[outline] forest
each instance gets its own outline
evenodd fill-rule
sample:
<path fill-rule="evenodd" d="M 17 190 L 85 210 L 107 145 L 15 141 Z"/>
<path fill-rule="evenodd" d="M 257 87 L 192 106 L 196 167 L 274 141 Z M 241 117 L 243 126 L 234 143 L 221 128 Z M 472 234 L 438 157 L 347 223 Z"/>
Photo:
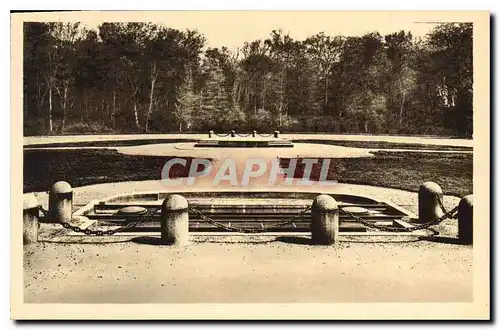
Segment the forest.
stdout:
<path fill-rule="evenodd" d="M 78 22 L 25 22 L 23 34 L 23 99 L 24 135 L 181 133 L 235 130 L 239 132 L 262 131 L 380 134 L 429 135 L 472 137 L 473 70 L 472 65 L 472 23 L 448 23 L 436 25 L 425 37 L 414 37 L 409 30 L 383 35 L 375 31 L 361 36 L 328 35 L 320 31 L 304 40 L 296 40 L 282 30 L 273 30 L 264 38 L 243 43 L 239 49 L 209 47 L 202 32 L 195 30 L 179 30 L 151 23 L 136 22 L 124 23 L 106 22 L 91 30 Z"/>

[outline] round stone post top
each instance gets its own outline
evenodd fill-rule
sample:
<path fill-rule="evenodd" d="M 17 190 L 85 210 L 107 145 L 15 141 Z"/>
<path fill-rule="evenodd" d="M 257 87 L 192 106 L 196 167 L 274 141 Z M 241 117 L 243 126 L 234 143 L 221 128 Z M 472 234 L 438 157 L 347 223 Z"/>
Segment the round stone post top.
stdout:
<path fill-rule="evenodd" d="M 471 194 L 469 195 L 468 195 L 464 197 L 460 200 L 460 204 L 474 205 L 473 204 L 473 195 Z"/>
<path fill-rule="evenodd" d="M 332 196 L 323 194 L 318 196 L 314 199 L 313 205 L 312 203 L 312 208 L 319 211 L 324 211 L 328 212 L 329 211 L 335 210 L 339 207 L 336 201 Z"/>
<path fill-rule="evenodd" d="M 162 205 L 162 209 L 171 211 L 186 210 L 188 207 L 188 202 L 186 198 L 181 195 L 177 194 L 171 194 L 173 195 L 168 195 L 165 199 Z"/>
<path fill-rule="evenodd" d="M 34 195 L 35 194 L 26 194 L 25 196 L 24 194 L 23 206 L 23 210 L 38 208 L 40 205 L 37 199 Z"/>
<path fill-rule="evenodd" d="M 421 190 L 422 188 L 434 193 L 442 193 L 442 189 L 437 183 L 430 181 L 423 183 L 420 187 Z"/>
<path fill-rule="evenodd" d="M 72 192 L 72 188 L 68 182 L 64 181 L 57 181 L 52 187 L 51 191 L 56 194 L 67 194 Z"/>

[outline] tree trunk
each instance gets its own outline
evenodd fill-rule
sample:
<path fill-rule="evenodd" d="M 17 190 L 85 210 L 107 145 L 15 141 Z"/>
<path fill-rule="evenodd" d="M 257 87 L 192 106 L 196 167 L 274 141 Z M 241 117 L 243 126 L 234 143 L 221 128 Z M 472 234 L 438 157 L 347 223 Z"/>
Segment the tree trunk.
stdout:
<path fill-rule="evenodd" d="M 179 124 L 179 132 L 182 132 L 182 121 L 180 121 Z"/>
<path fill-rule="evenodd" d="M 116 92 L 117 91 L 113 90 L 113 100 L 112 117 L 112 127 L 114 131 L 116 127 L 116 96 Z"/>
<path fill-rule="evenodd" d="M 266 105 L 265 104 L 265 100 L 266 86 L 265 79 L 263 80 L 262 97 L 262 108 L 265 112 Z"/>
<path fill-rule="evenodd" d="M 279 125 L 281 128 L 282 124 L 282 117 L 284 104 L 285 94 L 286 93 L 285 89 L 285 85 L 286 69 L 284 69 L 281 76 L 281 84 L 280 88 L 281 90 L 280 95 L 279 114 Z M 285 111 L 286 111 L 287 114 L 287 108 Z"/>
<path fill-rule="evenodd" d="M 237 96 L 236 103 L 239 105 L 241 101 L 241 96 L 243 92 L 243 88 L 240 83 L 240 85 L 237 85 Z"/>
<path fill-rule="evenodd" d="M 202 104 L 203 98 L 203 90 L 200 90 L 200 95 L 199 108 L 200 114 L 202 113 L 202 109 L 203 103 Z"/>
<path fill-rule="evenodd" d="M 53 110 L 52 97 L 52 87 L 50 84 L 49 89 L 49 132 L 52 132 L 53 130 L 52 114 Z"/>
<path fill-rule="evenodd" d="M 325 110 L 328 104 L 328 73 L 325 78 L 325 102 L 324 104 Z"/>
<path fill-rule="evenodd" d="M 39 113 L 43 106 L 42 86 L 39 79 L 37 81 L 37 89 L 36 106 L 35 113 L 36 123 L 38 123 L 39 119 Z"/>
<path fill-rule="evenodd" d="M 81 117 L 81 122 L 84 122 L 85 118 L 86 120 L 87 106 L 87 101 L 86 90 L 84 87 L 83 94 L 84 102 L 84 106 L 82 110 Z"/>
<path fill-rule="evenodd" d="M 368 121 L 365 121 L 364 124 L 364 129 L 365 133 L 368 133 Z"/>
<path fill-rule="evenodd" d="M 150 100 L 148 109 L 146 117 L 145 128 L 145 132 L 148 133 L 149 125 L 149 121 L 152 111 L 153 107 L 154 91 L 155 84 L 157 76 L 156 75 L 156 65 L 154 60 L 153 65 L 153 70 L 151 83 L 150 96 Z"/>
<path fill-rule="evenodd" d="M 134 109 L 134 113 L 136 128 L 139 133 L 140 127 L 140 126 L 139 122 L 137 106 L 135 98 L 134 99 L 133 101 L 134 105 L 133 103 Z"/>
<path fill-rule="evenodd" d="M 103 118 L 105 112 L 107 116 L 108 114 L 108 110 L 106 108 L 104 98 L 102 96 L 102 92 L 101 94 L 101 113 L 103 114 Z M 104 117 L 103 119 L 104 121 Z"/>
<path fill-rule="evenodd" d="M 67 97 L 68 88 L 66 84 L 64 87 L 64 93 L 62 96 L 62 103 L 61 101 L 62 111 L 61 125 L 60 132 L 62 133 L 64 132 L 66 115 Z"/>
<path fill-rule="evenodd" d="M 402 124 L 403 112 L 403 108 L 405 99 L 405 95 L 403 92 L 402 100 L 400 108 L 399 118 L 399 122 L 400 128 Z"/>

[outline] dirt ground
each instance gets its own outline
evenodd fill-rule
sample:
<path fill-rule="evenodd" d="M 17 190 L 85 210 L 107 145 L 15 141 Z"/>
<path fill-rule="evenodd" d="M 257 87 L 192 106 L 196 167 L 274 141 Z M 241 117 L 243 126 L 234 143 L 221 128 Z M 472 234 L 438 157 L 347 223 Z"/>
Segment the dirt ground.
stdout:
<path fill-rule="evenodd" d="M 457 228 L 456 220 L 447 220 L 437 227 L 444 240 L 433 242 L 412 237 L 367 237 L 341 236 L 341 244 L 336 247 L 310 246 L 308 235 L 301 238 L 262 236 L 192 236 L 190 246 L 180 248 L 158 245 L 158 238 L 117 238 L 115 243 L 40 243 L 26 247 L 24 253 L 24 298 L 27 303 L 205 303 L 239 303 L 330 302 L 464 302 L 472 300 L 472 247 L 454 244 Z M 128 190 L 162 189 L 160 181 L 103 184 L 75 188 L 75 203 L 81 205 L 93 199 Z M 339 185 L 329 188 L 333 191 L 365 194 L 393 201 L 416 213 L 417 194 L 400 190 L 357 185 Z M 445 196 L 445 204 L 449 209 L 458 203 L 457 197 Z M 37 195 L 43 205 L 47 202 L 45 192 Z"/>
<path fill-rule="evenodd" d="M 154 239 L 105 244 L 74 244 L 40 243 L 25 248 L 24 298 L 26 303 L 228 303 L 335 302 L 471 302 L 473 296 L 472 247 L 424 241 L 383 243 L 384 238 L 378 238 L 376 242 L 364 243 L 344 236 L 338 247 L 310 246 L 306 237 L 302 239 L 268 238 L 245 243 L 226 240 L 222 242 L 209 238 L 195 239 L 188 247 L 180 248 L 158 245 Z"/>
<path fill-rule="evenodd" d="M 464 302 L 472 300 L 472 247 L 454 244 L 457 231 L 457 220 L 447 220 L 437 227 L 443 240 L 438 242 L 420 241 L 415 237 L 357 237 L 343 236 L 339 247 L 325 247 L 309 245 L 309 238 L 263 237 L 212 237 L 193 236 L 190 246 L 178 249 L 157 244 L 157 239 L 123 239 L 115 243 L 40 243 L 26 247 L 24 251 L 24 298 L 27 303 L 223 303 L 238 302 L 242 303 L 327 302 Z M 166 190 L 161 181 L 153 181 L 110 183 L 74 188 L 75 204 L 82 205 L 93 199 L 100 198 L 125 191 Z M 367 195 L 391 201 L 415 213 L 417 209 L 417 194 L 400 190 L 358 185 L 338 184 L 328 188 L 332 191 Z M 443 202 L 447 208 L 453 208 L 460 199 L 446 195 Z M 36 193 L 41 204 L 47 207 L 47 193 Z M 318 189 L 313 186 L 304 186 L 305 190 Z"/>

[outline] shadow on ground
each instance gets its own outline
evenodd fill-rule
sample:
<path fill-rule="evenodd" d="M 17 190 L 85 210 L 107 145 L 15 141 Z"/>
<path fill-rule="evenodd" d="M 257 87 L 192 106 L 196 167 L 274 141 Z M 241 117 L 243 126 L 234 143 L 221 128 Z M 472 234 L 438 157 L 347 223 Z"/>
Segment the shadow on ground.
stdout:
<path fill-rule="evenodd" d="M 438 243 L 451 244 L 459 245 L 463 245 L 464 244 L 460 242 L 458 238 L 454 237 L 433 236 L 432 236 L 426 236 L 419 238 L 422 240 L 434 242 Z"/>
<path fill-rule="evenodd" d="M 282 236 L 276 238 L 276 241 L 285 243 L 301 245 L 316 245 L 312 240 L 311 238 L 302 237 L 292 236 Z"/>
<path fill-rule="evenodd" d="M 160 237 L 142 236 L 140 237 L 136 237 L 131 239 L 130 241 L 139 244 L 147 245 L 162 246 L 170 246 L 170 244 L 165 243 Z"/>

